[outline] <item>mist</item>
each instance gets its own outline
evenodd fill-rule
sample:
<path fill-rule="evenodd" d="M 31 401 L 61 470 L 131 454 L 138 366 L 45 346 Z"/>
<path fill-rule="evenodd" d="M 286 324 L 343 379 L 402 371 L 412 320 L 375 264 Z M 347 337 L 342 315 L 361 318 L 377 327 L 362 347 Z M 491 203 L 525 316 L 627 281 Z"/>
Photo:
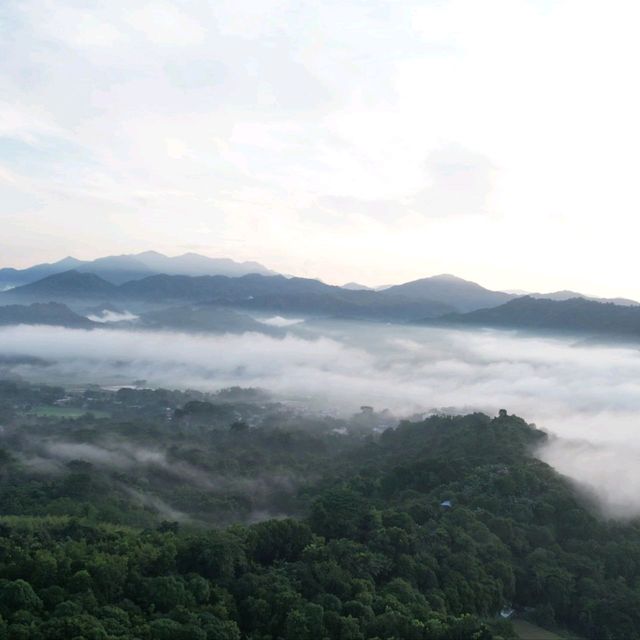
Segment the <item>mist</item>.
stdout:
<path fill-rule="evenodd" d="M 280 316 L 276 316 L 268 318 L 258 320 L 263 323 L 271 326 L 280 327 L 289 327 L 304 322 L 304 319 L 294 318 L 287 318 Z"/>
<path fill-rule="evenodd" d="M 106 309 L 99 314 L 92 314 L 87 316 L 88 319 L 94 322 L 103 323 L 108 323 L 127 322 L 136 320 L 140 317 L 128 311 L 119 312 Z"/>
<path fill-rule="evenodd" d="M 362 405 L 387 408 L 399 416 L 440 410 L 457 413 L 478 410 L 494 415 L 502 407 L 525 418 L 554 437 L 536 454 L 597 498 L 605 514 L 622 518 L 640 515 L 640 471 L 636 463 L 640 448 L 640 351 L 625 345 L 594 345 L 579 341 L 492 330 L 452 330 L 392 325 L 310 321 L 289 326 L 285 338 L 277 339 L 263 334 L 222 335 L 99 329 L 88 331 L 53 327 L 13 326 L 0 329 L 0 354 L 6 359 L 5 371 L 29 380 L 65 384 L 125 385 L 142 378 L 151 386 L 212 391 L 235 385 L 264 388 L 282 399 L 303 401 L 312 407 L 339 414 L 353 413 Z"/>
<path fill-rule="evenodd" d="M 201 467 L 176 458 L 169 447 L 160 445 L 146 447 L 132 442 L 130 438 L 109 436 L 92 443 L 70 441 L 58 435 L 41 438 L 31 436 L 22 438 L 22 448 L 19 457 L 25 467 L 36 473 L 51 476 L 68 474 L 70 464 L 81 461 L 107 474 L 112 487 L 135 502 L 156 512 L 167 519 L 183 522 L 205 523 L 196 513 L 187 514 L 171 505 L 163 497 L 167 488 L 181 485 L 196 487 L 221 500 L 234 495 L 250 496 L 253 508 L 246 513 L 236 513 L 234 517 L 240 517 L 251 523 L 286 515 L 269 509 L 274 497 L 293 496 L 298 488 L 309 480 L 309 476 L 302 477 L 290 471 L 260 471 L 247 476 L 241 473 L 225 474 L 214 469 Z M 143 488 L 134 489 L 134 482 Z"/>

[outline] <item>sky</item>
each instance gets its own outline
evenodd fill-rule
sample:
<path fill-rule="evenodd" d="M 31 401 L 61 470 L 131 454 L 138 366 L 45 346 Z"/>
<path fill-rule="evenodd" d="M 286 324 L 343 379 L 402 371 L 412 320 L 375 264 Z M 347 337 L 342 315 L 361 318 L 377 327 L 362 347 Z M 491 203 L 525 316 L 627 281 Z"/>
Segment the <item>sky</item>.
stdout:
<path fill-rule="evenodd" d="M 81 259 L 154 249 L 173 255 L 193 250 L 210 256 L 259 261 L 277 271 L 342 283 L 386 284 L 449 272 L 496 289 L 555 290 L 569 288 L 592 294 L 640 297 L 640 282 L 636 276 L 639 220 L 640 86 L 636 80 L 640 43 L 636 33 L 640 7 L 629 0 L 323 0 L 120 1 L 2 0 L 0 10 L 0 263 L 20 267 L 73 255 Z"/>

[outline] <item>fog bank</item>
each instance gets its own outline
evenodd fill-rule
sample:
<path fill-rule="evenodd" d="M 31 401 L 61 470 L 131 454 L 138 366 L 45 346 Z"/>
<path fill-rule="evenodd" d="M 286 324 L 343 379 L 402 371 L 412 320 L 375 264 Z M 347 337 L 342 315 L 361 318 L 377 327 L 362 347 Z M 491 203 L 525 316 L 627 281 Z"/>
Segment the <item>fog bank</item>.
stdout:
<path fill-rule="evenodd" d="M 128 311 L 119 312 L 106 309 L 99 314 L 92 314 L 87 316 L 88 319 L 94 322 L 103 323 L 127 322 L 136 320 L 140 317 Z"/>
<path fill-rule="evenodd" d="M 0 354 L 8 363 L 5 368 L 28 379 L 64 384 L 87 383 L 118 385 L 145 378 L 150 386 L 214 390 L 235 385 L 261 387 L 286 398 L 302 399 L 322 409 L 351 413 L 364 403 L 402 415 L 437 409 L 456 411 L 482 410 L 492 414 L 501 408 L 520 415 L 556 436 L 538 455 L 563 473 L 591 487 L 612 515 L 640 515 L 640 468 L 635 463 L 640 453 L 640 351 L 629 346 L 596 346 L 559 339 L 524 336 L 509 332 L 453 330 L 372 324 L 308 322 L 290 327 L 284 340 L 258 334 L 228 335 L 197 335 L 181 333 L 101 330 L 86 331 L 51 327 L 8 327 L 0 329 Z"/>

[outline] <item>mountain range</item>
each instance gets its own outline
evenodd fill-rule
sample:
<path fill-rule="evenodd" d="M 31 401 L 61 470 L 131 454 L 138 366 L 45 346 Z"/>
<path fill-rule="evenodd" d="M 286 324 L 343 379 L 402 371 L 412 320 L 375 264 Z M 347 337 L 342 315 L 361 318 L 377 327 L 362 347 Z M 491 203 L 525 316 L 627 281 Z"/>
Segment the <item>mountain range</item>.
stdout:
<path fill-rule="evenodd" d="M 194 277 L 219 275 L 235 278 L 252 274 L 273 276 L 280 275 L 255 261 L 239 262 L 226 258 L 213 258 L 195 253 L 191 253 L 170 257 L 155 251 L 146 251 L 141 253 L 106 256 L 89 261 L 68 257 L 53 263 L 43 263 L 24 269 L 0 268 L 0 292 L 39 281 L 50 276 L 72 271 L 95 275 L 111 284 L 118 285 L 156 275 L 177 275 Z M 573 291 L 565 290 L 548 293 L 535 293 L 517 290 L 508 292 L 489 290 L 473 282 L 452 275 L 442 274 L 399 284 L 371 287 L 355 282 L 350 282 L 338 288 L 346 290 L 385 292 L 413 300 L 429 300 L 449 305 L 458 312 L 466 312 L 497 305 L 524 295 L 543 299 L 566 300 L 578 297 L 600 302 L 610 302 L 621 305 L 638 305 L 636 301 L 625 298 L 600 298 Z"/>
<path fill-rule="evenodd" d="M 579 298 L 595 302 L 608 303 L 624 306 L 637 306 L 640 304 L 636 301 L 631 299 L 619 297 L 611 298 L 605 298 L 586 295 L 581 293 L 569 290 L 561 290 L 556 292 L 544 293 L 527 293 L 523 294 L 533 298 L 544 299 L 559 301 L 564 301 L 572 299 Z"/>
<path fill-rule="evenodd" d="M 490 290 L 470 281 L 445 274 L 376 289 L 353 283 L 340 287 L 309 278 L 287 277 L 272 272 L 257 263 L 243 263 L 189 254 L 172 258 L 153 252 L 130 256 L 111 256 L 88 262 L 68 258 L 52 265 L 38 265 L 22 271 L 3 269 L 0 273 L 35 280 L 0 293 L 0 323 L 59 324 L 66 326 L 90 327 L 92 310 L 98 302 L 106 310 L 126 306 L 138 327 L 212 331 L 267 331 L 246 312 L 397 322 L 437 322 L 441 324 L 561 331 L 640 337 L 640 307 L 634 300 L 593 298 L 569 291 L 526 295 Z M 230 270 L 263 270 L 240 275 L 201 274 L 223 268 Z M 51 270 L 70 266 L 75 268 L 47 274 Z M 190 273 L 155 273 L 163 269 Z"/>
<path fill-rule="evenodd" d="M 497 307 L 482 309 L 467 313 L 448 314 L 437 320 L 437 324 L 475 326 L 480 327 L 518 329 L 549 332 L 564 332 L 622 338 L 640 338 L 640 306 L 623 305 L 599 302 L 582 298 L 573 298 L 566 300 L 540 299 L 525 295 Z M 427 318 L 428 324 L 433 321 Z"/>
<path fill-rule="evenodd" d="M 0 294 L 0 301 L 53 301 L 73 303 L 94 300 L 111 302 L 130 301 L 139 303 L 171 305 L 192 303 L 277 312 L 365 319 L 405 321 L 428 317 L 436 317 L 457 309 L 442 302 L 397 294 L 364 290 L 348 290 L 312 279 L 252 274 L 239 277 L 217 276 L 200 276 L 156 275 L 115 285 L 95 275 L 72 270 L 63 273 L 49 276 L 36 282 L 18 287 Z"/>
<path fill-rule="evenodd" d="M 502 329 L 516 329 L 537 332 L 563 333 L 635 340 L 640 339 L 640 306 L 617 305 L 578 298 L 557 301 L 524 296 L 495 307 L 464 313 L 452 313 L 426 318 L 423 322 L 440 326 L 467 326 Z M 151 310 L 121 321 L 97 321 L 96 317 L 107 311 L 126 319 L 127 315 L 109 303 L 100 304 L 90 310 L 94 315 L 91 320 L 58 301 L 25 305 L 0 305 L 0 326 L 21 324 L 34 325 L 49 325 L 83 329 L 112 328 L 162 329 L 204 333 L 261 333 L 276 337 L 284 337 L 286 330 L 261 323 L 246 313 L 213 303 L 197 305 L 187 304 Z M 371 304 L 368 312 L 381 314 L 381 308 Z M 292 306 L 283 304 L 288 312 Z M 399 298 L 384 298 L 396 302 Z M 302 300 L 310 301 L 308 297 L 303 295 Z M 364 313 L 364 305 L 358 312 Z M 343 301 L 342 312 L 346 308 Z M 328 305 L 325 300 L 325 311 Z"/>
<path fill-rule="evenodd" d="M 87 318 L 74 312 L 63 304 L 51 302 L 49 303 L 35 303 L 28 306 L 24 305 L 12 305 L 0 306 L 0 326 L 23 324 L 30 325 L 48 325 L 87 329 L 98 325 Z"/>
<path fill-rule="evenodd" d="M 267 334 L 273 337 L 283 337 L 286 333 L 283 329 L 262 323 L 245 314 L 230 309 L 210 306 L 201 307 L 186 305 L 152 311 L 142 314 L 139 320 L 134 326 L 141 326 L 148 329 L 163 329 L 202 333 L 234 333 L 238 334 L 248 332 Z"/>
<path fill-rule="evenodd" d="M 235 277 L 253 273 L 265 275 L 275 275 L 275 273 L 257 262 L 237 262 L 227 258 L 212 258 L 194 253 L 188 253 L 178 256 L 170 257 L 155 251 L 148 251 L 143 253 L 104 257 L 89 261 L 82 261 L 70 256 L 54 263 L 39 264 L 22 270 L 11 268 L 0 269 L 0 290 L 36 282 L 48 276 L 59 274 L 71 270 L 75 270 L 96 275 L 114 285 L 156 274 L 187 275 L 187 276 L 224 275 Z"/>

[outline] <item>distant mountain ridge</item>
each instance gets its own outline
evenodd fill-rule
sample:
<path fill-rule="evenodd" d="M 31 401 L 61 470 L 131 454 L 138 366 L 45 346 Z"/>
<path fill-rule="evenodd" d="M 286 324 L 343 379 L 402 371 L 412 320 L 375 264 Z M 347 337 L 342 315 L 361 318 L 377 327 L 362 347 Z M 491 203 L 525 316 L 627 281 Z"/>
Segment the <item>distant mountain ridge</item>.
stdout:
<path fill-rule="evenodd" d="M 54 263 L 45 263 L 24 269 L 4 268 L 0 270 L 0 290 L 32 283 L 47 277 L 71 270 L 75 270 L 96 275 L 113 284 L 121 284 L 128 281 L 158 274 L 199 276 L 206 275 L 217 275 L 238 276 L 254 273 L 265 275 L 277 274 L 256 262 L 239 262 L 226 258 L 211 258 L 194 253 L 187 253 L 174 257 L 170 257 L 155 251 L 148 251 L 138 254 L 127 254 L 116 256 L 108 256 L 89 261 L 82 261 L 70 256 Z"/>
<path fill-rule="evenodd" d="M 199 332 L 230 333 L 239 334 L 249 332 L 266 334 L 275 337 L 284 337 L 287 333 L 283 329 L 267 325 L 255 320 L 248 315 L 224 308 L 214 307 L 193 307 L 188 305 L 179 307 L 173 307 L 145 313 L 140 318 L 139 326 L 149 329 L 165 329 L 192 332 Z"/>
<path fill-rule="evenodd" d="M 72 270 L 95 275 L 112 284 L 118 285 L 155 275 L 198 276 L 225 276 L 236 278 L 252 274 L 267 276 L 281 275 L 254 261 L 237 262 L 227 258 L 212 258 L 191 252 L 171 257 L 155 251 L 146 251 L 141 253 L 106 256 L 88 262 L 69 256 L 57 262 L 40 264 L 24 269 L 0 268 L 0 292 L 23 285 L 34 283 L 47 277 Z M 458 312 L 465 312 L 497 306 L 510 300 L 525 295 L 540 299 L 565 300 L 578 297 L 599 302 L 610 302 L 620 305 L 640 305 L 637 301 L 622 297 L 606 298 L 592 296 L 569 290 L 564 290 L 547 293 L 538 293 L 515 290 L 506 292 L 490 290 L 474 282 L 448 274 L 441 274 L 399 284 L 371 287 L 355 282 L 349 282 L 339 287 L 346 290 L 383 292 L 415 301 L 432 301 L 448 305 Z"/>
<path fill-rule="evenodd" d="M 122 300 L 131 300 L 148 303 L 176 304 L 193 303 L 290 313 L 379 320 L 411 321 L 424 317 L 433 317 L 454 311 L 453 307 L 438 301 L 411 298 L 386 292 L 350 290 L 311 279 L 250 274 L 239 277 L 155 275 L 115 285 L 93 274 L 71 271 L 60 274 L 56 274 L 0 294 L 0 301 L 28 300 L 73 302 L 95 300 L 110 302 Z"/>
<path fill-rule="evenodd" d="M 28 306 L 22 305 L 0 306 L 0 325 L 17 325 L 21 324 L 34 325 L 49 325 L 88 329 L 99 325 L 74 312 L 65 305 L 52 302 L 48 303 L 35 303 Z"/>
<path fill-rule="evenodd" d="M 32 297 L 42 299 L 78 299 L 112 295 L 118 290 L 117 286 L 94 274 L 88 273 L 81 273 L 75 270 L 71 270 L 57 274 L 51 275 L 32 283 L 21 286 L 4 293 L 3 295 Z"/>
<path fill-rule="evenodd" d="M 463 314 L 448 314 L 437 320 L 438 324 L 561 332 L 600 335 L 611 337 L 627 337 L 640 338 L 640 307 L 598 302 L 580 297 L 562 300 L 541 299 L 526 295 L 496 307 L 478 310 Z"/>
<path fill-rule="evenodd" d="M 286 330 L 266 325 L 244 314 L 228 309 L 214 307 L 210 308 L 174 307 L 148 312 L 133 320 L 107 323 L 97 322 L 75 312 L 63 304 L 54 302 L 25 305 L 12 305 L 0 306 L 0 326 L 21 325 L 43 325 L 79 329 L 118 329 L 173 330 L 202 333 L 230 333 L 239 334 L 249 332 L 260 333 L 275 337 L 284 337 Z"/>
<path fill-rule="evenodd" d="M 283 315 L 292 314 L 308 316 L 410 322 L 445 316 L 452 322 L 454 317 L 503 307 L 507 303 L 524 298 L 513 292 L 493 291 L 473 282 L 447 274 L 437 275 L 383 288 L 372 289 L 353 282 L 340 287 L 309 278 L 287 277 L 269 271 L 257 263 L 239 263 L 224 259 L 213 259 L 195 254 L 186 254 L 172 258 L 150 251 L 135 255 L 109 256 L 86 263 L 70 257 L 52 265 L 38 265 L 22 272 L 10 269 L 0 270 L 30 278 L 68 265 L 75 267 L 62 272 L 50 274 L 0 293 L 0 304 L 58 301 L 72 305 L 89 303 L 92 307 L 98 302 L 117 304 L 140 304 L 137 313 L 149 311 L 149 306 L 157 309 L 159 305 L 180 308 L 185 323 L 214 323 L 214 319 L 192 313 L 188 317 L 184 305 L 207 305 L 247 311 L 268 311 Z M 556 302 L 578 299 L 596 303 L 613 303 L 618 306 L 637 307 L 637 303 L 627 299 L 593 299 L 571 291 L 559 291 L 547 294 L 531 294 L 527 299 Z M 468 323 L 487 321 L 507 324 L 509 315 L 501 312 L 496 316 L 482 314 L 455 321 Z M 239 270 L 265 269 L 266 273 L 245 273 L 241 275 L 192 275 L 203 271 L 216 269 Z M 523 319 L 512 319 L 518 326 L 535 321 Z M 155 270 L 170 270 L 187 273 L 159 273 Z"/>
<path fill-rule="evenodd" d="M 640 306 L 628 306 L 597 302 L 580 298 L 558 301 L 527 296 L 516 298 L 496 307 L 477 310 L 466 313 L 438 313 L 440 307 L 392 296 L 382 296 L 375 292 L 342 290 L 346 296 L 330 295 L 321 287 L 332 287 L 311 280 L 317 291 L 306 290 L 304 281 L 297 283 L 293 293 L 285 291 L 235 299 L 218 288 L 221 299 L 195 304 L 188 302 L 145 312 L 118 322 L 96 322 L 59 302 L 38 302 L 27 305 L 13 304 L 0 306 L 0 326 L 19 325 L 45 325 L 81 329 L 127 329 L 166 330 L 203 333 L 260 333 L 283 338 L 287 330 L 269 326 L 254 319 L 245 311 L 270 311 L 305 313 L 350 319 L 413 322 L 419 312 L 423 314 L 423 324 L 448 327 L 471 327 L 518 330 L 620 340 L 640 341 Z M 95 284 L 97 276 L 68 272 L 45 280 L 60 280 L 71 284 L 76 296 L 80 284 Z M 199 294 L 207 291 L 206 283 L 224 276 L 199 278 Z M 106 286 L 118 293 L 127 288 L 102 281 L 102 295 Z M 153 276 L 162 279 L 177 279 L 176 287 L 180 288 L 183 276 Z M 44 280 L 34 284 L 42 291 Z M 244 276 L 249 280 L 268 276 Z M 108 307 L 111 303 L 102 303 L 100 309 Z M 425 308 L 431 312 L 425 316 Z"/>
<path fill-rule="evenodd" d="M 620 297 L 612 298 L 605 298 L 587 295 L 577 292 L 569 290 L 562 290 L 545 294 L 539 293 L 529 293 L 528 296 L 539 299 L 545 299 L 559 301 L 564 301 L 577 298 L 582 298 L 590 301 L 604 303 L 610 303 L 622 306 L 638 306 L 640 303 L 634 300 Z"/>
<path fill-rule="evenodd" d="M 461 312 L 465 312 L 483 308 L 492 307 L 502 304 L 517 296 L 503 292 L 489 290 L 474 282 L 468 281 L 449 274 L 443 274 L 417 280 L 385 288 L 380 292 L 384 295 L 400 295 L 414 300 L 425 299 L 437 300 L 454 308 Z"/>

